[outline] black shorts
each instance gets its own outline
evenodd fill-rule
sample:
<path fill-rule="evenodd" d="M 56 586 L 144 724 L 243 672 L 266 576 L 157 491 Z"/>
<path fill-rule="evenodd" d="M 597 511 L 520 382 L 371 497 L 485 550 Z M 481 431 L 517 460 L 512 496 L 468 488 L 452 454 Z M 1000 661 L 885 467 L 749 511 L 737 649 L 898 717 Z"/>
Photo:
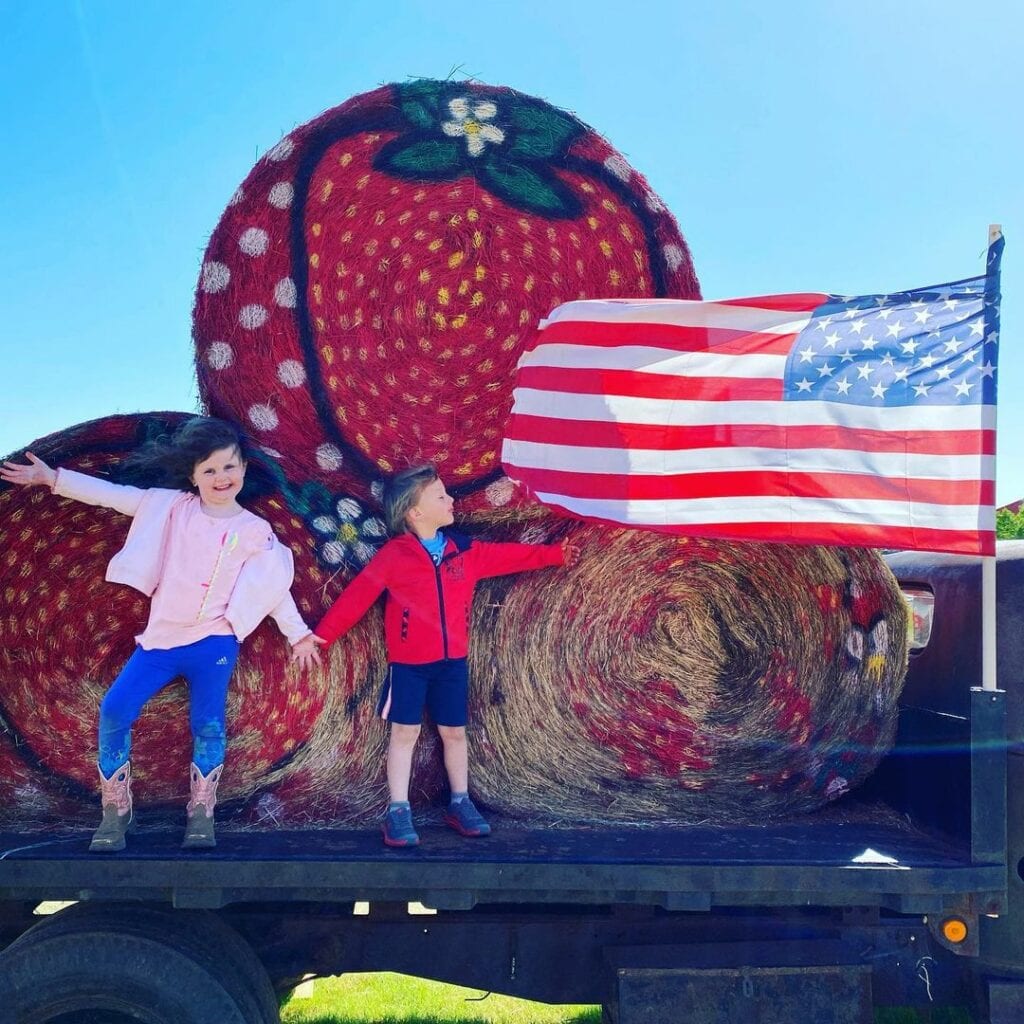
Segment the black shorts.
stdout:
<path fill-rule="evenodd" d="M 421 724 L 423 708 L 427 705 L 435 725 L 455 727 L 465 726 L 467 722 L 468 688 L 468 664 L 466 658 L 442 660 L 424 664 L 390 663 L 376 711 L 385 720 L 396 724 L 417 725 Z"/>

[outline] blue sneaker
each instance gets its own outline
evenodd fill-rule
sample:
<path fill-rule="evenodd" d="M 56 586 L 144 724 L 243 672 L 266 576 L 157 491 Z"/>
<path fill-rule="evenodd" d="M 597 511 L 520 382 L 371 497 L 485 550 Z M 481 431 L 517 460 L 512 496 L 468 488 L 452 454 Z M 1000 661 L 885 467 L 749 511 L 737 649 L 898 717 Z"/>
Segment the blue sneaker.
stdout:
<path fill-rule="evenodd" d="M 407 804 L 393 807 L 389 807 L 385 815 L 382 828 L 384 843 L 391 847 L 404 847 L 415 846 L 419 844 L 419 837 L 413 826 L 411 810 Z"/>
<path fill-rule="evenodd" d="M 481 815 L 470 799 L 466 798 L 450 804 L 444 819 L 445 823 L 461 835 L 467 837 L 483 837 L 490 834 L 490 826 Z"/>

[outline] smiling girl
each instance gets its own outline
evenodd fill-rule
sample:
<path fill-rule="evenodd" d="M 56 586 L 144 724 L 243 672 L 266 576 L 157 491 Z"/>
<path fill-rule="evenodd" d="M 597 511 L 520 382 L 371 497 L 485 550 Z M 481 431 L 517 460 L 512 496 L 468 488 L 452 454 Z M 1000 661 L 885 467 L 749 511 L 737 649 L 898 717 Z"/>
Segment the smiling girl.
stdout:
<path fill-rule="evenodd" d="M 193 756 L 184 848 L 214 847 L 213 813 L 225 756 L 225 717 L 227 690 L 241 642 L 269 613 L 292 645 L 294 657 L 304 669 L 320 659 L 290 594 L 293 572 L 292 552 L 278 541 L 268 523 L 237 504 L 246 473 L 245 437 L 229 422 L 196 416 L 182 423 L 171 437 L 149 443 L 126 460 L 124 468 L 159 479 L 164 486 L 148 488 L 121 485 L 62 468 L 54 469 L 27 451 L 28 464 L 2 463 L 0 479 L 19 486 L 48 486 L 55 495 L 113 509 L 133 518 L 125 544 L 108 565 L 106 580 L 131 586 L 151 597 L 149 618 L 133 653 L 101 702 L 99 721 L 99 766 L 103 818 L 90 843 L 91 852 L 123 850 L 132 814 L 130 746 L 132 727 L 147 701 L 180 674 L 189 682 Z"/>

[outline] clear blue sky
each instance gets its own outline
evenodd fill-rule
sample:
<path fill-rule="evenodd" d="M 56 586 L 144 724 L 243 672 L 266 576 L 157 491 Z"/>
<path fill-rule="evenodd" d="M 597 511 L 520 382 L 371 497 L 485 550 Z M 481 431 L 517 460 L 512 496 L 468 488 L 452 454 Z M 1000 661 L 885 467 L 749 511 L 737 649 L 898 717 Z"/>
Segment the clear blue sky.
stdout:
<path fill-rule="evenodd" d="M 674 211 L 689 242 L 706 297 L 807 290 L 866 293 L 934 283 L 982 272 L 987 224 L 1001 220 L 1007 237 L 1000 378 L 999 502 L 1024 497 L 1021 306 L 1024 295 L 1024 53 L 1024 13 L 1009 0 L 975 4 L 936 2 L 628 3 L 522 2 L 457 5 L 353 2 L 14 2 L 0 2 L 5 44 L 0 79 L 7 170 L 0 194 L 3 400 L 0 404 L 0 451 L 11 451 L 38 436 L 112 412 L 196 408 L 189 325 L 192 295 L 205 243 L 227 201 L 260 154 L 296 125 L 356 93 L 410 76 L 469 76 L 533 93 L 574 112 L 608 137 L 649 180 Z"/>

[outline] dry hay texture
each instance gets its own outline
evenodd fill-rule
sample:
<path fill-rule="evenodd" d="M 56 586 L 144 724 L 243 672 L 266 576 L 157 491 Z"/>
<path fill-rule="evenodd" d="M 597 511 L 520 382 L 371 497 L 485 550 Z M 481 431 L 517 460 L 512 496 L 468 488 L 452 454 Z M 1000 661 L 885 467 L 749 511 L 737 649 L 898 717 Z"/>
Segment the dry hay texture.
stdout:
<path fill-rule="evenodd" d="M 148 615 L 148 599 L 134 589 L 104 581 L 106 564 L 124 541 L 130 520 L 115 512 L 56 497 L 43 488 L 19 489 L 0 483 L 0 794 L 5 820 L 44 824 L 54 816 L 95 815 L 97 718 L 99 701 L 131 653 Z M 243 822 L 300 825 L 362 820 L 378 812 L 387 795 L 383 777 L 385 730 L 373 713 L 384 664 L 381 617 L 376 610 L 342 643 L 331 648 L 329 671 L 302 676 L 288 666 L 288 645 L 269 618 L 245 643 L 229 690 L 227 767 L 220 787 L 226 813 Z M 296 579 L 292 591 L 304 618 L 314 623 L 341 589 L 344 578 L 317 565 L 315 537 L 300 518 L 330 498 L 313 485 L 300 489 L 286 480 L 272 461 L 251 462 L 244 504 L 267 520 L 296 556 Z M 134 791 L 141 807 L 177 804 L 187 798 L 191 751 L 185 686 L 180 680 L 149 702 L 133 731 Z M 47 461 L 121 482 L 117 466 L 126 453 L 185 418 L 182 414 L 158 413 L 100 419 L 35 442 L 30 449 Z M 416 798 L 433 799 L 442 781 L 430 733 L 421 745 Z"/>
<path fill-rule="evenodd" d="M 506 505 L 514 493 L 499 469 L 501 432 L 510 409 L 514 365 L 539 320 L 564 300 L 614 296 L 700 297 L 689 251 L 674 219 L 644 180 L 601 136 L 567 112 L 513 90 L 460 82 L 413 81 L 361 94 L 290 133 L 260 160 L 233 197 L 208 245 L 196 294 L 194 332 L 200 391 L 212 413 L 236 419 L 278 454 L 290 477 L 319 480 L 362 501 L 372 500 L 375 481 L 411 463 L 433 460 L 465 510 Z"/>
<path fill-rule="evenodd" d="M 584 552 L 573 570 L 485 581 L 477 594 L 472 655 L 472 760 L 475 791 L 491 807 L 570 820 L 754 821 L 813 810 L 851 790 L 867 776 L 892 742 L 907 655 L 907 612 L 893 577 L 877 553 L 868 550 L 728 543 L 548 522 L 503 528 L 509 539 L 546 540 L 568 533 Z"/>

